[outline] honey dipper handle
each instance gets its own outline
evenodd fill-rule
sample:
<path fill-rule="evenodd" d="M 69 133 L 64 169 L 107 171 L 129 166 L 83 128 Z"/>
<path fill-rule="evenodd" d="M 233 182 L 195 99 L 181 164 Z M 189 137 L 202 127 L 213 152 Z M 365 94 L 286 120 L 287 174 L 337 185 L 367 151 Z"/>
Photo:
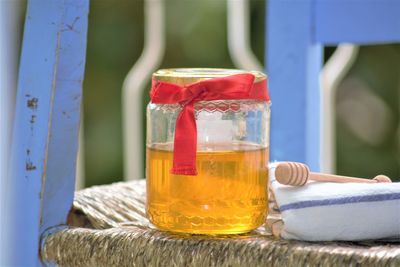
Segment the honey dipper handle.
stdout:
<path fill-rule="evenodd" d="M 343 183 L 375 183 L 379 182 L 377 180 L 373 180 L 361 178 L 351 177 L 345 176 L 335 175 L 320 173 L 310 172 L 309 180 L 328 182 Z"/>

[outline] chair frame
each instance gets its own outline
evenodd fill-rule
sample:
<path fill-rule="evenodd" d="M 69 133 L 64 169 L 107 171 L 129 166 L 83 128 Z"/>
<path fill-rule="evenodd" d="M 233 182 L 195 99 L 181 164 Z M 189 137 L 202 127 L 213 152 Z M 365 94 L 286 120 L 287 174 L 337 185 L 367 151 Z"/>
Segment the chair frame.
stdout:
<path fill-rule="evenodd" d="M 397 14 L 400 10 L 400 2 L 395 0 L 371 0 L 367 1 L 359 0 L 344 1 L 338 0 L 314 0 L 310 1 L 292 0 L 269 0 L 267 8 L 267 35 L 266 50 L 267 72 L 270 77 L 271 98 L 273 102 L 273 109 L 271 125 L 271 159 L 303 162 L 309 165 L 312 170 L 318 171 L 320 167 L 321 141 L 321 109 L 319 75 L 323 62 L 323 46 L 336 45 L 343 43 L 364 44 L 376 44 L 400 42 L 400 18 Z"/>

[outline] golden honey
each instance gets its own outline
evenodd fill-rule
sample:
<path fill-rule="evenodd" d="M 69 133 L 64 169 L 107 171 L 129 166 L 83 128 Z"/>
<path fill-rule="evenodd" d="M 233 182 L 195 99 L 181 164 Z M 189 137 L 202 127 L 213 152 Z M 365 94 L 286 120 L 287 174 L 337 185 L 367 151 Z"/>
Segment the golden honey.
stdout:
<path fill-rule="evenodd" d="M 267 188 L 268 182 L 267 167 L 269 154 L 268 149 L 260 146 L 239 143 L 235 144 L 216 144 L 198 147 L 197 158 L 197 176 L 174 175 L 170 173 L 173 157 L 172 144 L 154 145 L 147 148 L 147 214 L 152 223 L 160 229 L 177 232 L 203 234 L 234 234 L 248 232 L 264 223 L 267 213 Z"/>

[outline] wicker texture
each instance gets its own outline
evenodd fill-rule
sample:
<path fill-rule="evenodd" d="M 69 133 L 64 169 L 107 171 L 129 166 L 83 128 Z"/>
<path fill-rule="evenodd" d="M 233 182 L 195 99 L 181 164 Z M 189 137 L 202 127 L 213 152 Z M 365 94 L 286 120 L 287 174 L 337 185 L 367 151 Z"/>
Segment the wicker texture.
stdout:
<path fill-rule="evenodd" d="M 217 266 L 375 266 L 400 266 L 400 244 L 393 243 L 359 242 L 361 243 L 337 242 L 315 243 L 279 240 L 272 237 L 270 233 L 262 228 L 245 235 L 239 235 L 227 237 L 217 237 L 193 235 L 177 235 L 160 231 L 151 226 L 145 215 L 145 181 L 138 181 L 89 188 L 76 193 L 74 204 L 69 220 L 71 227 L 55 232 L 44 237 L 41 253 L 42 259 L 46 262 L 52 262 L 62 266 Z"/>

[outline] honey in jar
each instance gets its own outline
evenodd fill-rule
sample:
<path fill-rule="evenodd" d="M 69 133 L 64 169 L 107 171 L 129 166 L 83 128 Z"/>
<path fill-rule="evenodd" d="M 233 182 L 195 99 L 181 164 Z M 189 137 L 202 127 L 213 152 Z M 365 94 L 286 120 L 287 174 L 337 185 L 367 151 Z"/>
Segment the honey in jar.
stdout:
<path fill-rule="evenodd" d="M 182 110 L 182 104 L 149 104 L 147 112 L 147 133 L 146 166 L 147 190 L 147 216 L 158 229 L 176 232 L 198 234 L 236 234 L 251 231 L 264 223 L 267 215 L 268 179 L 267 167 L 269 154 L 269 102 L 249 99 L 232 100 L 200 101 L 193 106 L 197 126 L 195 175 L 176 174 L 172 172 L 174 161 L 174 137 L 177 118 Z M 243 72 L 231 70 L 196 69 L 161 70 L 154 75 L 156 79 L 172 81 L 179 84 L 193 82 L 193 77 L 207 79 Z M 262 73 L 256 73 L 256 78 L 266 79 Z"/>
<path fill-rule="evenodd" d="M 162 229 L 180 232 L 216 234 L 226 234 L 243 233 L 258 227 L 265 221 L 267 197 L 267 175 L 268 149 L 243 145 L 232 146 L 215 145 L 213 151 L 209 151 L 200 149 L 197 153 L 198 176 L 174 175 L 169 172 L 172 166 L 173 153 L 168 147 L 156 146 L 147 148 L 147 156 L 148 166 L 147 173 L 148 181 L 147 188 L 149 204 L 147 210 L 150 220 Z"/>

